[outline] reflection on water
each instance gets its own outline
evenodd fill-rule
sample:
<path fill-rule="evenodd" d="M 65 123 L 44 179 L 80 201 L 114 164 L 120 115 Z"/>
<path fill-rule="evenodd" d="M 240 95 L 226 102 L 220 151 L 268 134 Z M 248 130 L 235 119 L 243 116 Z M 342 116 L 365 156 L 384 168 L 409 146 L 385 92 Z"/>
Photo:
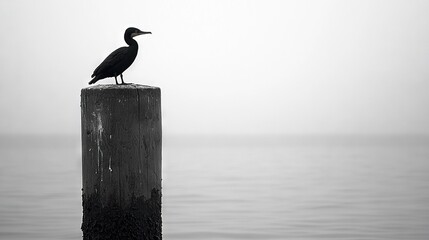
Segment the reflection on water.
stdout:
<path fill-rule="evenodd" d="M 260 142 L 247 139 L 230 139 L 218 141 L 210 139 L 180 139 L 176 142 L 166 138 L 163 153 L 163 226 L 164 239 L 315 239 L 396 239 L 418 240 L 429 239 L 429 158 L 429 142 L 420 140 L 408 141 L 393 141 L 389 139 L 292 139 L 286 140 L 270 138 Z M 35 138 L 9 140 L 2 137 L 0 145 L 0 239 L 81 239 L 81 174 L 79 140 L 66 138 L 43 139 Z"/>

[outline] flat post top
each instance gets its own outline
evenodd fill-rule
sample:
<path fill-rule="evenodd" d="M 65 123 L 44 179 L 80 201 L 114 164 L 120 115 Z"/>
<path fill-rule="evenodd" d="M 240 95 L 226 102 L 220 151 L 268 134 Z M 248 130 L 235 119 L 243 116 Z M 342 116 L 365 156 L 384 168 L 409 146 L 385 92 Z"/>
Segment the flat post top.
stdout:
<path fill-rule="evenodd" d="M 95 85 L 84 88 L 81 90 L 122 90 L 120 89 L 127 90 L 133 89 L 146 90 L 152 90 L 159 89 L 159 87 L 149 86 L 148 85 L 132 84 L 119 85 L 113 84 L 97 84 L 99 85 Z"/>

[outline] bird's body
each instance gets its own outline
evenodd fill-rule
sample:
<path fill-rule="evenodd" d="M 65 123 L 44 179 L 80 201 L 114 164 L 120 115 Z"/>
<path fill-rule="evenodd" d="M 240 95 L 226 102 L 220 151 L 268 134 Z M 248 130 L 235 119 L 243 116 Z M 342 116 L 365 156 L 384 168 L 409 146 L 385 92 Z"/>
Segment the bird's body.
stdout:
<path fill-rule="evenodd" d="M 122 47 L 116 50 L 109 55 L 94 71 L 92 75 L 93 79 L 88 84 L 92 84 L 98 81 L 98 80 L 110 77 L 116 77 L 121 75 L 134 61 L 137 55 L 138 50 L 138 46 L 133 47 Z"/>
<path fill-rule="evenodd" d="M 95 84 L 98 80 L 110 77 L 115 77 L 116 84 L 118 84 L 117 80 L 117 76 L 121 76 L 122 83 L 120 84 L 125 84 L 123 80 L 122 74 L 134 61 L 137 55 L 138 51 L 138 46 L 137 42 L 132 37 L 144 34 L 150 34 L 150 32 L 143 32 L 138 29 L 134 28 L 128 28 L 125 32 L 124 37 L 125 41 L 130 46 L 119 48 L 110 54 L 94 71 L 92 75 L 93 79 L 88 84 Z"/>

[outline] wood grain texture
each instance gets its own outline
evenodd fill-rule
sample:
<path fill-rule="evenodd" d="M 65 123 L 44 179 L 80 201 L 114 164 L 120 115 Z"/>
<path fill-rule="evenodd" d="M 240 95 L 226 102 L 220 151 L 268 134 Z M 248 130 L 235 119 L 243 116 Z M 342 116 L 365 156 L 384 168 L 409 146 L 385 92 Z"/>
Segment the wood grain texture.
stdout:
<path fill-rule="evenodd" d="M 160 88 L 133 84 L 131 85 L 99 85 L 86 88 L 81 90 L 82 144 L 82 164 L 83 202 L 94 198 L 99 199 L 100 208 L 110 208 L 129 209 L 134 203 L 135 199 L 149 200 L 154 191 L 161 192 L 161 177 L 162 170 L 161 157 L 161 139 L 162 135 L 161 124 L 161 95 Z"/>

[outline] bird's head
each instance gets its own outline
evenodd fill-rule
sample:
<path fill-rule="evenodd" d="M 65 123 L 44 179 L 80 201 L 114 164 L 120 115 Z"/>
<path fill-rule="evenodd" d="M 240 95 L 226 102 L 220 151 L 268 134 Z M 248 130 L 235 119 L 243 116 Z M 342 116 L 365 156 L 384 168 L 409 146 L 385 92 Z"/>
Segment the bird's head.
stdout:
<path fill-rule="evenodd" d="M 128 28 L 125 32 L 125 36 L 128 36 L 132 38 L 139 35 L 146 34 L 151 34 L 151 32 L 148 32 L 142 31 L 136 28 L 132 27 Z"/>

